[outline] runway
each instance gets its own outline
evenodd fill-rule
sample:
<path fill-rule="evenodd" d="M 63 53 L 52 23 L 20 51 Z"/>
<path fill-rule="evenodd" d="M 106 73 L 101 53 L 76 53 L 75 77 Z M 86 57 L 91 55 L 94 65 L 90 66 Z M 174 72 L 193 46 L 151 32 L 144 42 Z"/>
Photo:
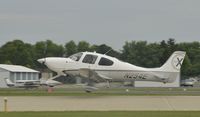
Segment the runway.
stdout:
<path fill-rule="evenodd" d="M 149 111 L 162 111 L 160 110 L 167 111 L 176 111 L 180 110 L 187 111 L 185 110 L 196 111 L 200 111 L 200 96 L 90 96 L 38 96 L 11 96 L 6 98 L 8 98 L 8 111 L 141 111 L 139 110 L 144 111 L 144 110 Z M 3 111 L 3 101 L 4 97 L 0 96 L 1 101 L 1 105 L 0 110 Z"/>

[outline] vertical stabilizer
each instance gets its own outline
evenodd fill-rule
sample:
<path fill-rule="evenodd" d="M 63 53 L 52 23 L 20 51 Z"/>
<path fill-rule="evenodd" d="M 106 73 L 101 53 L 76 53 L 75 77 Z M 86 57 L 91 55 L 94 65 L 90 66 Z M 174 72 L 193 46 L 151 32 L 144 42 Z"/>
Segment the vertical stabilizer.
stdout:
<path fill-rule="evenodd" d="M 185 56 L 186 52 L 182 51 L 175 51 L 169 58 L 164 65 L 159 68 L 163 71 L 172 72 L 180 72 L 181 67 Z"/>
<path fill-rule="evenodd" d="M 12 81 L 11 82 L 9 78 L 5 78 L 5 81 L 8 87 L 9 86 L 10 87 L 15 86 L 15 85 Z"/>

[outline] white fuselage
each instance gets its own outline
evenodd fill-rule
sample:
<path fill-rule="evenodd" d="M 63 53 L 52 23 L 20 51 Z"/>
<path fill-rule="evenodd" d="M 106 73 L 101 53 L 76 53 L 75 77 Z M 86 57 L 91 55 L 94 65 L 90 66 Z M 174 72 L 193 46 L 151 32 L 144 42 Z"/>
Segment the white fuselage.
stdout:
<path fill-rule="evenodd" d="M 133 81 L 133 80 L 142 81 L 149 81 L 164 82 L 164 83 L 168 82 L 172 82 L 175 80 L 174 77 L 177 77 L 178 74 L 173 72 L 171 73 L 160 70 L 162 69 L 156 68 L 144 68 L 133 65 L 119 60 L 115 58 L 109 56 L 96 53 L 87 52 L 83 52 L 79 60 L 73 60 L 73 57 L 69 58 L 54 57 L 49 57 L 45 59 L 45 65 L 50 69 L 56 72 L 61 75 L 64 74 L 64 70 L 68 75 L 74 76 L 78 76 L 80 75 L 79 70 L 82 69 L 90 69 L 96 72 L 97 73 L 112 79 L 112 81 L 124 81 L 128 80 Z M 86 55 L 89 55 L 87 54 L 96 56 L 95 61 L 94 63 L 85 63 L 83 62 Z M 108 59 L 114 63 L 111 65 L 100 65 L 100 62 L 102 58 L 104 58 Z M 173 77 L 173 79 L 170 78 Z"/>

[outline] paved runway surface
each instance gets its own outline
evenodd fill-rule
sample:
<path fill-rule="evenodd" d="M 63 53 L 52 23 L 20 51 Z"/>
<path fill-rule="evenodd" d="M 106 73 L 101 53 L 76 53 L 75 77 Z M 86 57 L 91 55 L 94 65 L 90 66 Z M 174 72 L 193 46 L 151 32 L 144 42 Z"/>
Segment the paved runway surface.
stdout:
<path fill-rule="evenodd" d="M 200 96 L 97 96 L 64 96 L 11 96 L 6 98 L 8 98 L 8 111 L 68 111 L 89 110 L 101 111 L 105 110 L 107 111 L 112 110 L 119 110 L 123 111 L 124 110 L 128 111 L 137 110 L 199 110 L 200 112 Z M 0 109 L 2 112 L 3 108 L 3 101 L 4 97 L 0 96 L 1 101 L 1 105 Z"/>

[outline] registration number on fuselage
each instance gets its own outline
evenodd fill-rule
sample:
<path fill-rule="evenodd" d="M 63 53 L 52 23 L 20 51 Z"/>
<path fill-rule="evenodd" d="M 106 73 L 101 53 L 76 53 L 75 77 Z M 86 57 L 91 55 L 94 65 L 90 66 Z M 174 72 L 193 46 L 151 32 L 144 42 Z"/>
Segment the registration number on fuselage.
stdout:
<path fill-rule="evenodd" d="M 126 73 L 124 76 L 125 79 L 141 79 L 142 80 L 147 79 L 147 75 L 143 73 Z"/>

